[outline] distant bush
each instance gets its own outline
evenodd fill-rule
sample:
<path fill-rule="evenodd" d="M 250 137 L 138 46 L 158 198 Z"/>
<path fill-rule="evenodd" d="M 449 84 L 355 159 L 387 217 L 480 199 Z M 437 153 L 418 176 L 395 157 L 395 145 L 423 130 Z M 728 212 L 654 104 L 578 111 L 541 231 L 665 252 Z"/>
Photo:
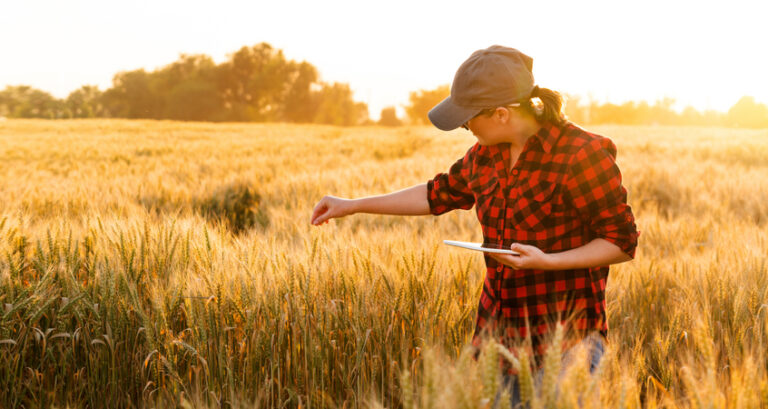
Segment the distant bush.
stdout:
<path fill-rule="evenodd" d="M 393 107 L 387 107 L 382 109 L 380 117 L 379 124 L 383 126 L 402 126 L 402 121 L 397 117 L 396 113 L 396 109 Z"/>
<path fill-rule="evenodd" d="M 260 210 L 261 197 L 249 184 L 242 182 L 234 182 L 216 189 L 207 197 L 202 199 L 197 206 L 201 214 L 209 219 L 218 221 L 225 225 L 235 234 L 241 233 L 257 225 L 265 228 L 268 224 L 268 219 Z"/>

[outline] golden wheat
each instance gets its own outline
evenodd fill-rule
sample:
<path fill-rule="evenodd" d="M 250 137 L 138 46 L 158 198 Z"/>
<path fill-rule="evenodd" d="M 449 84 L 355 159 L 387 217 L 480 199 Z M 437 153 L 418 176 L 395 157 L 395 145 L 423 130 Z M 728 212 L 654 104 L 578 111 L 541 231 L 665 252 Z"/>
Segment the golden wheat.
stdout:
<path fill-rule="evenodd" d="M 449 167 L 474 141 L 466 132 L 445 133 L 429 128 L 351 128 L 272 124 L 206 124 L 159 121 L 8 121 L 0 124 L 0 336 L 0 407 L 105 407 L 181 405 L 195 407 L 475 407 L 492 402 L 500 384 L 495 365 L 475 363 L 467 346 L 484 271 L 480 255 L 444 248 L 441 239 L 481 240 L 473 212 L 455 212 L 439 217 L 350 216 L 319 228 L 308 225 L 311 208 L 325 194 L 353 197 L 386 192 L 423 182 Z M 608 350 L 596 375 L 589 375 L 576 365 L 557 380 L 545 374 L 546 381 L 536 384 L 524 349 L 519 355 L 523 397 L 535 405 L 563 407 L 767 407 L 766 347 L 768 339 L 768 132 L 709 128 L 605 126 L 593 130 L 612 137 L 619 147 L 619 162 L 642 235 L 636 261 L 613 267 L 607 289 L 610 332 Z M 247 186 L 258 195 L 258 222 L 240 232 L 200 209 L 228 186 Z M 560 364 L 550 357 L 550 373 Z"/>

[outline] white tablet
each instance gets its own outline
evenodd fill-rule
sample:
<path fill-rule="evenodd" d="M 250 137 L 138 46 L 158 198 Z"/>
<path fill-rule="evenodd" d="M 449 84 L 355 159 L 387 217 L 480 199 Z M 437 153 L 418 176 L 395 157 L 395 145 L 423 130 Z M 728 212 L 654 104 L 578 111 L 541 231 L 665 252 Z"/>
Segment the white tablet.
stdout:
<path fill-rule="evenodd" d="M 476 243 L 457 241 L 448 240 L 444 240 L 444 244 L 460 247 L 468 249 L 473 250 L 491 253 L 496 253 L 516 255 L 520 255 L 520 253 L 507 249 L 495 248 L 489 247 L 485 247 L 480 243 Z"/>

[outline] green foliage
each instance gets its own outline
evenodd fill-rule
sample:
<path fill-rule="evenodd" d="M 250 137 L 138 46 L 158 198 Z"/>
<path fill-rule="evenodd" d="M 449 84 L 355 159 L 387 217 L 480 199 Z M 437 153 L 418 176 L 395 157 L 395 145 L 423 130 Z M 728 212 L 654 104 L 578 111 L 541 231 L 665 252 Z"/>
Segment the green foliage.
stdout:
<path fill-rule="evenodd" d="M 219 187 L 199 203 L 199 211 L 206 217 L 223 223 L 236 234 L 243 232 L 257 225 L 264 227 L 269 223 L 266 215 L 260 209 L 261 196 L 247 183 L 236 182 Z"/>

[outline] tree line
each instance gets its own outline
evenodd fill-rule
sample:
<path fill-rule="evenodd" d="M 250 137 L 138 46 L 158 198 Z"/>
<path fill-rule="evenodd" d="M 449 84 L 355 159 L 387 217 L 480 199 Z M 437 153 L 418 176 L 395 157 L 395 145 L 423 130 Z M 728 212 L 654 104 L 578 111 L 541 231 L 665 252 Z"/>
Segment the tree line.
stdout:
<path fill-rule="evenodd" d="M 305 61 L 299 62 L 287 59 L 282 52 L 265 42 L 249 47 L 244 47 L 229 55 L 225 62 L 217 64 L 207 55 L 181 55 L 177 61 L 154 71 L 138 70 L 119 72 L 113 77 L 112 86 L 103 92 L 95 86 L 86 85 L 72 92 L 64 99 L 56 99 L 48 93 L 28 86 L 9 86 L 0 92 L 0 117 L 25 118 L 131 118 L 209 121 L 272 122 L 314 123 L 338 125 L 372 124 L 366 103 L 354 101 L 349 84 L 322 82 L 315 66 Z M 566 95 L 565 113 L 574 122 L 582 124 L 651 124 L 717 126 L 768 128 L 768 107 L 749 96 L 743 97 L 725 113 L 711 110 L 701 112 L 689 106 L 680 112 L 673 109 L 674 99 L 666 98 L 652 103 L 631 101 L 620 104 L 585 101 L 575 95 Z M 405 110 L 407 118 L 399 119 L 393 106 L 382 109 L 379 124 L 390 126 L 408 124 L 429 124 L 427 112 L 451 93 L 449 86 L 443 85 L 434 89 L 411 92 Z"/>
<path fill-rule="evenodd" d="M 354 101 L 349 84 L 321 82 L 316 67 L 306 62 L 297 62 L 286 58 L 281 51 L 264 42 L 251 47 L 244 47 L 229 56 L 225 62 L 217 64 L 207 55 L 181 55 L 177 61 L 151 72 L 141 69 L 117 73 L 113 78 L 112 87 L 103 92 L 94 86 L 84 86 L 72 92 L 64 99 L 57 99 L 45 92 L 28 86 L 9 86 L 0 92 L 0 116 L 19 118 L 95 118 L 99 117 L 219 121 L 291 122 L 342 125 L 355 125 L 368 121 L 368 109 L 365 103 Z"/>
<path fill-rule="evenodd" d="M 654 124 L 671 125 L 720 126 L 750 128 L 768 128 L 768 106 L 758 102 L 751 96 L 744 96 L 725 113 L 713 110 L 699 111 L 689 106 L 679 112 L 674 109 L 675 99 L 665 98 L 650 104 L 644 101 L 638 102 L 631 101 L 620 104 L 610 103 L 598 103 L 594 101 L 584 101 L 578 96 L 566 94 L 564 112 L 568 118 L 578 124 L 609 124 L 650 125 Z M 427 114 L 431 108 L 450 94 L 450 86 L 444 85 L 433 89 L 410 92 L 409 103 L 406 107 L 406 113 L 411 123 L 420 124 L 429 124 Z"/>

